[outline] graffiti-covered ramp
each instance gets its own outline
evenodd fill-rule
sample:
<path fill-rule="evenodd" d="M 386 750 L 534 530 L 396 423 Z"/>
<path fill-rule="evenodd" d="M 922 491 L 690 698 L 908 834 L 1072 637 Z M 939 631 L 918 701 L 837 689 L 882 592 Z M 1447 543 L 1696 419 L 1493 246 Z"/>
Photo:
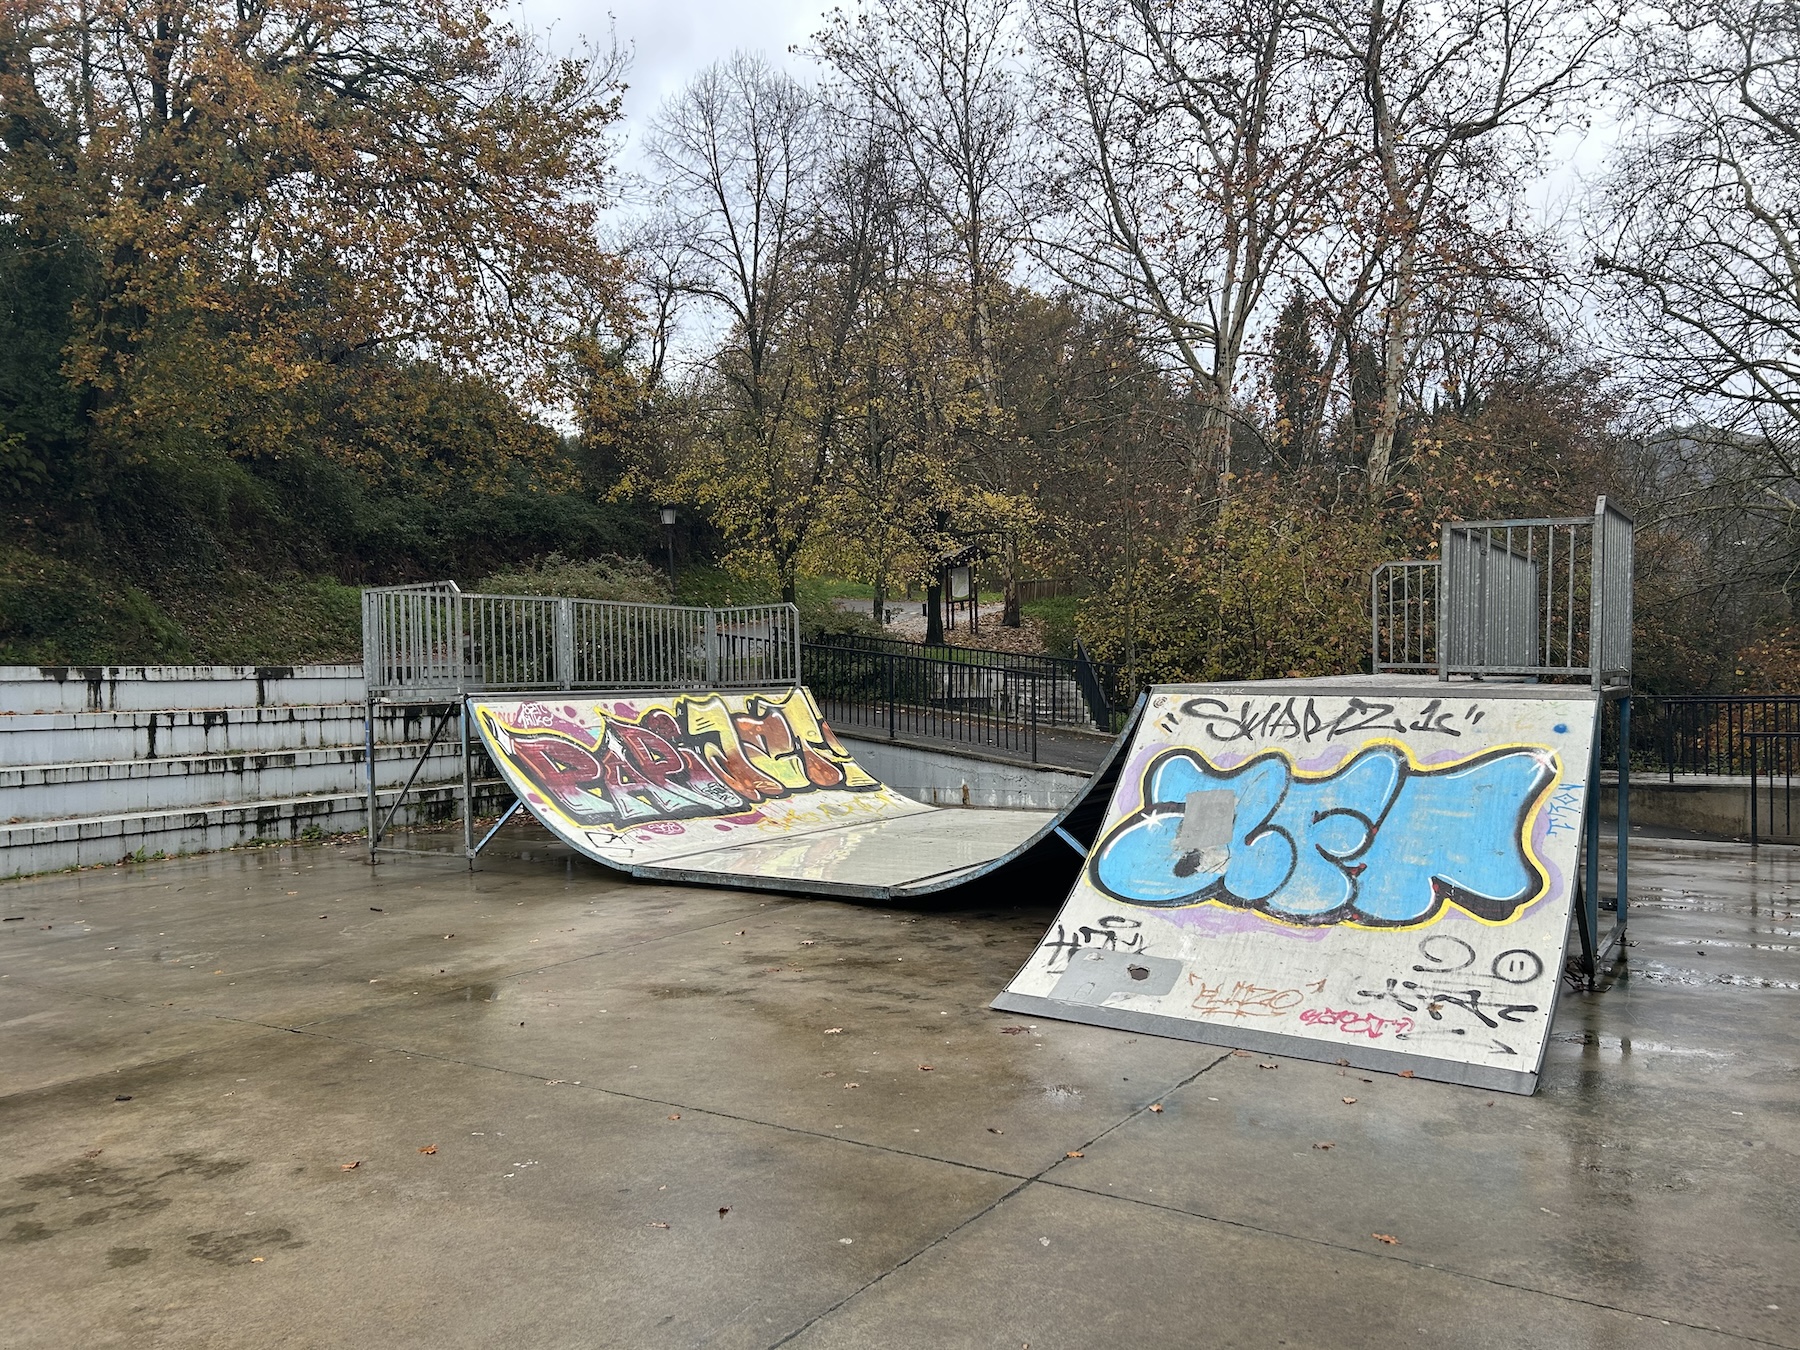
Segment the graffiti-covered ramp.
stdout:
<path fill-rule="evenodd" d="M 1059 890 L 1079 861 L 1068 840 L 1085 849 L 1095 838 L 1129 728 L 1083 793 L 1061 812 L 931 807 L 904 797 L 864 770 L 831 732 L 807 689 L 634 695 L 578 693 L 549 696 L 477 696 L 469 699 L 470 714 L 490 755 L 521 802 L 558 838 L 603 865 L 643 878 L 886 900 L 945 891 L 1008 870 L 1024 874 L 1060 876 Z"/>
<path fill-rule="evenodd" d="M 1156 688 L 1150 696 L 1097 840 L 1046 940 L 993 1006 L 1000 1009 L 1528 1093 L 1534 1088 L 1560 986 L 1599 703 L 1592 691 L 1570 687 L 1454 684 L 1395 677 Z"/>

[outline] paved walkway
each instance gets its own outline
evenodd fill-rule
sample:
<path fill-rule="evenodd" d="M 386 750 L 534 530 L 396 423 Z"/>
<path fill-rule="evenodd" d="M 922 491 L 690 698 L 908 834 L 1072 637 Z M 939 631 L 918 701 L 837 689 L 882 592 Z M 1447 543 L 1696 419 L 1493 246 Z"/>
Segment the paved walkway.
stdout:
<path fill-rule="evenodd" d="M 1645 842 L 1634 862 L 1635 946 L 1610 992 L 1565 999 L 1539 1095 L 1529 1099 L 987 1012 L 985 1003 L 1036 950 L 1059 895 L 1005 893 L 959 911 L 915 911 L 618 882 L 521 830 L 473 876 L 452 860 L 400 859 L 369 872 L 353 847 L 287 847 L 0 885 L 0 1051 L 0 1321 L 8 1347 L 879 1347 L 1365 1347 L 1800 1347 L 1800 852 Z"/>

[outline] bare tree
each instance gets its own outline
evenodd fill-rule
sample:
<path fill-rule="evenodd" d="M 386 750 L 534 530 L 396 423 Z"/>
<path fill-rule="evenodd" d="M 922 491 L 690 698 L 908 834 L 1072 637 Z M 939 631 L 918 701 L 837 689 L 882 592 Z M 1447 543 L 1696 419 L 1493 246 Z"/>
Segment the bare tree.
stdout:
<path fill-rule="evenodd" d="M 711 305 L 726 327 L 700 387 L 716 397 L 709 432 L 714 458 L 690 473 L 689 488 L 712 507 L 730 536 L 764 556 L 790 602 L 794 597 L 797 561 L 816 516 L 825 457 L 801 426 L 802 376 L 780 338 L 801 304 L 800 256 L 810 231 L 821 156 L 818 105 L 809 90 L 758 58 L 739 53 L 703 72 L 662 109 L 652 126 L 652 161 L 660 169 L 674 226 L 692 248 L 692 292 Z"/>
<path fill-rule="evenodd" d="M 1791 597 L 1800 574 L 1800 10 L 1764 0 L 1711 0 L 1654 9 L 1636 30 L 1627 73 L 1637 113 L 1602 192 L 1593 225 L 1597 267 L 1624 358 L 1643 371 L 1654 411 L 1672 431 L 1657 440 L 1665 465 L 1657 515 L 1696 541 L 1716 575 Z"/>
<path fill-rule="evenodd" d="M 1359 229 L 1361 258 L 1342 297 L 1345 315 L 1357 316 L 1373 302 L 1378 314 L 1374 335 L 1380 359 L 1380 394 L 1366 456 L 1368 484 L 1379 494 L 1393 474 L 1395 441 L 1419 337 L 1417 322 L 1422 293 L 1434 270 L 1453 275 L 1452 259 L 1487 222 L 1469 217 L 1473 203 L 1505 205 L 1530 162 L 1533 147 L 1571 97 L 1603 76 L 1598 50 L 1616 27 L 1606 10 L 1586 0 L 1309 0 L 1305 22 L 1317 33 L 1320 48 L 1361 94 L 1352 134 L 1364 172 L 1342 180 L 1355 204 L 1342 217 Z"/>
<path fill-rule="evenodd" d="M 1013 267 L 1020 234 L 1021 104 L 1018 33 L 1013 0 L 867 0 L 852 18 L 840 11 L 818 39 L 821 54 L 850 88 L 854 107 L 890 129 L 885 141 L 910 172 L 916 224 L 928 246 L 921 275 L 939 278 L 939 261 L 962 295 L 962 323 L 985 414 L 985 424 L 964 429 L 981 443 L 968 468 L 1004 496 L 1016 492 L 1015 465 L 1003 427 L 1003 395 L 996 371 L 993 298 Z M 1005 531 L 1005 625 L 1020 624 L 1017 531 Z"/>
<path fill-rule="evenodd" d="M 1332 155 L 1331 129 L 1344 93 L 1329 87 L 1298 23 L 1297 0 L 1053 0 L 1040 12 L 1038 36 L 1050 93 L 1045 130 L 1059 152 L 1050 222 L 1041 233 L 1043 258 L 1066 282 L 1089 295 L 1128 308 L 1190 378 L 1205 408 L 1204 429 L 1189 466 L 1192 489 L 1228 491 L 1234 396 L 1259 307 L 1288 250 L 1321 224 Z"/>

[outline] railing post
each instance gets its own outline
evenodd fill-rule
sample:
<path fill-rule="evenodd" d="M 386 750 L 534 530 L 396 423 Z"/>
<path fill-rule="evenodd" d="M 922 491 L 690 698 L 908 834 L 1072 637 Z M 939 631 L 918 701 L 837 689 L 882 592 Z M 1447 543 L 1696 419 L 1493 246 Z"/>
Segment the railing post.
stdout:
<path fill-rule="evenodd" d="M 718 687 L 720 676 L 720 659 L 716 613 L 713 607 L 707 606 L 704 612 L 705 671 L 704 676 L 706 685 L 709 689 Z"/>
<path fill-rule="evenodd" d="M 1619 700 L 1619 752 L 1616 859 L 1617 891 L 1616 895 L 1617 927 L 1622 931 L 1627 921 L 1628 911 L 1628 877 L 1630 793 L 1630 746 L 1631 700 L 1628 694 Z"/>
<path fill-rule="evenodd" d="M 473 779 L 468 699 L 459 699 L 461 769 L 463 836 L 465 854 L 470 871 L 474 870 L 474 851 Z"/>
<path fill-rule="evenodd" d="M 1038 760 L 1038 676 L 1028 676 L 1031 692 L 1030 700 L 1031 712 L 1030 716 L 1031 762 L 1035 764 Z"/>
<path fill-rule="evenodd" d="M 574 648 L 573 601 L 567 598 L 559 598 L 556 602 L 554 619 L 555 629 L 555 657 L 556 669 L 553 676 L 554 681 L 564 689 L 572 689 L 574 684 Z"/>
<path fill-rule="evenodd" d="M 890 741 L 896 740 L 895 667 L 898 657 L 891 653 L 880 653 L 879 656 L 883 663 L 885 675 L 887 710 L 888 737 Z"/>
<path fill-rule="evenodd" d="M 377 813 L 378 809 L 375 761 L 375 725 L 374 721 L 375 701 L 372 694 L 367 694 L 365 702 L 365 766 L 367 782 L 368 842 L 369 863 L 374 866 L 377 861 L 378 829 Z M 368 671 L 365 667 L 365 684 L 368 679 Z"/>
<path fill-rule="evenodd" d="M 1754 847 L 1758 842 L 1757 761 L 1756 738 L 1749 734 L 1746 738 L 1748 744 L 1750 811 L 1750 842 Z"/>

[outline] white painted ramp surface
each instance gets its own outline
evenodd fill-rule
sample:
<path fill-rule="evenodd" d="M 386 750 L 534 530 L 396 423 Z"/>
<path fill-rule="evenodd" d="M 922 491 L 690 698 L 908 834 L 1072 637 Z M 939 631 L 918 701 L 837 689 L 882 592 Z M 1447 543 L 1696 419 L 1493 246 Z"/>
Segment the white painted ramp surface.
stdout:
<path fill-rule="evenodd" d="M 993 1006 L 1004 1010 L 1125 1028 L 1521 1092 L 1533 1091 L 1556 1002 L 1569 927 L 1598 699 L 1587 689 L 1365 680 L 1160 687 L 1153 692 L 1095 846 L 1045 941 Z"/>
<path fill-rule="evenodd" d="M 943 888 L 1008 858 L 1044 835 L 1059 816 L 1051 811 L 937 809 L 906 798 L 865 772 L 836 738 L 805 688 L 768 691 L 472 697 L 468 705 L 483 742 L 507 783 L 538 819 L 573 848 L 602 863 L 642 877 L 879 897 Z"/>

